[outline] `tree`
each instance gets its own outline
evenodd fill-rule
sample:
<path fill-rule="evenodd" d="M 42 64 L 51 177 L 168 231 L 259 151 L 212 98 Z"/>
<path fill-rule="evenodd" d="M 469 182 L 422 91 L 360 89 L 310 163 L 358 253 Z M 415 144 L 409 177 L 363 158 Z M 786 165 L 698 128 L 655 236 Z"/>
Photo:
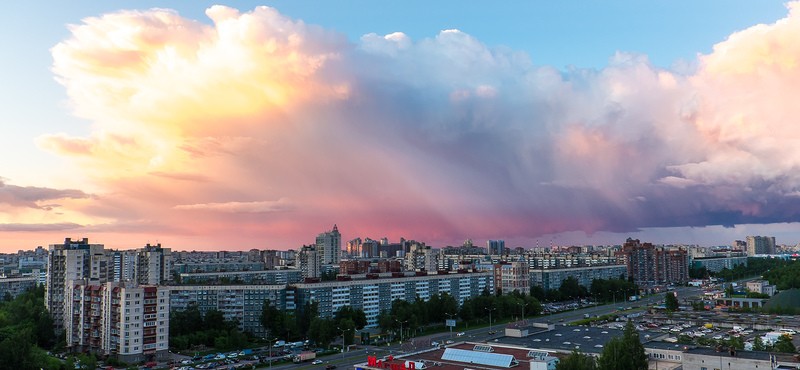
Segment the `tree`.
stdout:
<path fill-rule="evenodd" d="M 674 293 L 675 292 L 667 292 L 665 295 L 665 306 L 667 311 L 677 311 L 679 308 L 679 303 L 677 298 Z"/>
<path fill-rule="evenodd" d="M 648 359 L 643 346 L 639 340 L 639 336 L 634 327 L 631 321 L 628 321 L 621 337 L 615 337 L 606 344 L 597 362 L 597 366 L 599 370 L 643 370 L 648 368 Z"/>
<path fill-rule="evenodd" d="M 789 353 L 796 353 L 797 350 L 790 337 L 784 334 L 780 336 L 774 344 L 773 349 L 778 352 Z"/>
<path fill-rule="evenodd" d="M 754 339 L 753 344 L 752 350 L 755 351 L 766 351 L 766 347 L 761 337 L 762 336 L 756 335 Z"/>
<path fill-rule="evenodd" d="M 559 288 L 559 292 L 566 298 L 575 298 L 582 297 L 587 295 L 587 291 L 585 287 L 581 286 L 577 279 L 573 275 L 563 280 Z"/>
<path fill-rule="evenodd" d="M 322 347 L 328 347 L 335 336 L 334 331 L 333 322 L 330 320 L 317 317 L 311 321 L 308 333 L 309 339 L 315 342 Z"/>
<path fill-rule="evenodd" d="M 262 311 L 260 318 L 260 322 L 265 329 L 272 335 L 281 335 L 286 332 L 285 327 L 285 314 L 272 305 L 270 300 L 266 299 L 263 304 Z"/>
<path fill-rule="evenodd" d="M 595 360 L 592 356 L 584 354 L 576 350 L 572 350 L 574 351 L 569 355 L 560 361 L 556 366 L 555 370 L 594 370 L 597 368 Z"/>

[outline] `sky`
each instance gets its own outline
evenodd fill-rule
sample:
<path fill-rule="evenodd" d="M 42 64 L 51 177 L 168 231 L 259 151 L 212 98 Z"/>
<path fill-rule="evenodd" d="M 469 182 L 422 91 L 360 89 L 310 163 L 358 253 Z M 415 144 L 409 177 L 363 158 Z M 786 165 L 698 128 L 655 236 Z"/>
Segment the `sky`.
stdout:
<path fill-rule="evenodd" d="M 315 236 L 337 224 L 345 240 L 357 238 L 415 239 L 436 247 L 503 238 L 512 247 L 582 244 L 621 244 L 628 236 L 656 243 L 727 245 L 748 235 L 774 235 L 780 245 L 800 242 L 800 63 L 800 2 L 766 1 L 591 2 L 321 1 L 233 1 L 228 3 L 169 1 L 74 1 L 69 8 L 46 2 L 7 4 L 0 18 L 0 40 L 7 51 L 0 62 L 0 128 L 0 251 L 11 252 L 83 237 L 111 248 L 131 248 L 154 242 L 180 250 L 290 249 L 313 243 Z"/>

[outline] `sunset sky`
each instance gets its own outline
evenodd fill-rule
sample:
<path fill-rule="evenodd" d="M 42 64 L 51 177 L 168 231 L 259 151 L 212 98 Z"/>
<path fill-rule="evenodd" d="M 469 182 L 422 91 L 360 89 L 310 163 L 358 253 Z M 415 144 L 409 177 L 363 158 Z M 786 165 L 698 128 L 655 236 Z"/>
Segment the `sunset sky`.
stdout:
<path fill-rule="evenodd" d="M 0 251 L 11 252 L 83 237 L 111 248 L 129 248 L 157 242 L 174 249 L 289 249 L 313 242 L 315 236 L 337 224 L 345 240 L 360 237 L 422 240 L 435 247 L 460 244 L 465 240 L 505 239 L 509 247 L 560 244 L 620 244 L 629 236 L 657 243 L 725 245 L 749 235 L 773 235 L 781 245 L 800 241 L 800 2 L 727 0 L 694 2 L 558 1 L 465 2 L 461 1 L 233 1 L 219 5 L 203 1 L 74 1 L 70 5 L 5 3 L 0 36 L 6 51 L 0 62 L 0 126 Z"/>

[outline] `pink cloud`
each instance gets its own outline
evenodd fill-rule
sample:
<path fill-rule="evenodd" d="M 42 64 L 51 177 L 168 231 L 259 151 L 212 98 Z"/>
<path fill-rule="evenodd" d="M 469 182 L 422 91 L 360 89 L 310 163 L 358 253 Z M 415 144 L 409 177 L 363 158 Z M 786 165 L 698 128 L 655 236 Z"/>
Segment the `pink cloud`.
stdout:
<path fill-rule="evenodd" d="M 793 59 L 799 53 L 797 4 L 784 20 L 743 30 L 717 45 L 711 54 L 699 56 L 698 68 L 689 74 L 654 67 L 645 56 L 621 52 L 612 56 L 606 69 L 559 71 L 551 67 L 534 65 L 526 53 L 488 46 L 460 30 L 447 30 L 427 39 L 412 40 L 404 34 L 367 35 L 352 43 L 336 32 L 289 18 L 266 6 L 245 12 L 217 5 L 207 10 L 210 26 L 167 10 L 125 11 L 89 18 L 70 28 L 71 36 L 53 48 L 54 72 L 65 88 L 77 115 L 93 120 L 92 133 L 84 139 L 57 134 L 42 136 L 40 146 L 79 163 L 93 187 L 101 189 L 96 202 L 70 205 L 105 234 L 153 231 L 161 240 L 179 243 L 184 248 L 235 240 L 237 247 L 297 247 L 336 222 L 348 236 L 403 237 L 438 243 L 456 243 L 468 238 L 514 238 L 522 241 L 565 231 L 616 232 L 651 227 L 790 221 L 800 218 L 796 196 L 800 133 L 791 120 L 798 115 L 798 68 Z"/>

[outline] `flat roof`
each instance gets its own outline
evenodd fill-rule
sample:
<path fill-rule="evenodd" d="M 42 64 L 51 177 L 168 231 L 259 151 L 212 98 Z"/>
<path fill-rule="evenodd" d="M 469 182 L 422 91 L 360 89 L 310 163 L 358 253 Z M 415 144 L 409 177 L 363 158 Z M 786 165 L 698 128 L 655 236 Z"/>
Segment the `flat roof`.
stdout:
<path fill-rule="evenodd" d="M 570 326 L 556 325 L 553 330 L 539 331 L 523 338 L 507 337 L 498 338 L 496 343 L 543 350 L 558 351 L 562 353 L 568 353 L 575 349 L 585 353 L 598 354 L 602 351 L 604 345 L 613 338 L 623 335 L 623 330 L 611 328 L 582 326 Z M 664 336 L 664 333 L 651 331 L 638 331 L 640 339 L 642 343 Z"/>

